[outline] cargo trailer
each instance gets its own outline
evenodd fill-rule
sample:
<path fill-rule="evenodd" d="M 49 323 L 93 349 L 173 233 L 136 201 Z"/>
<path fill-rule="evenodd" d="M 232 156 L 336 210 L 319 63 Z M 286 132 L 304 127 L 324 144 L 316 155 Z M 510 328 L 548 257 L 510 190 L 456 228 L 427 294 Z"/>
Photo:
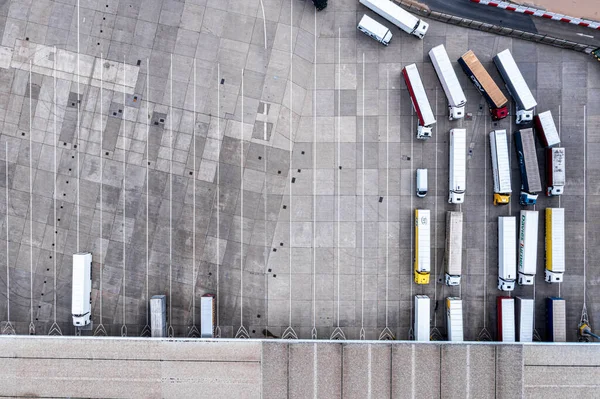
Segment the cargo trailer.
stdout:
<path fill-rule="evenodd" d="M 516 297 L 516 340 L 519 342 L 533 342 L 534 320 L 534 300 L 520 297 Z"/>
<path fill-rule="evenodd" d="M 430 277 L 430 210 L 416 209 L 415 212 L 415 248 L 414 271 L 414 282 L 417 284 L 428 284 Z"/>
<path fill-rule="evenodd" d="M 427 139 L 431 138 L 432 132 L 432 125 L 436 123 L 435 117 L 428 99 L 420 76 L 416 64 L 410 64 L 402 69 L 402 74 L 408 89 L 412 104 L 418 118 L 417 139 Z"/>
<path fill-rule="evenodd" d="M 77 327 L 81 327 L 88 326 L 91 322 L 91 307 L 92 299 L 91 295 L 92 283 L 92 254 L 88 252 L 81 252 L 73 255 L 72 264 L 72 301 L 71 305 L 73 325 Z"/>
<path fill-rule="evenodd" d="M 533 130 L 529 128 L 520 130 L 515 133 L 515 145 L 521 178 L 521 189 L 519 201 L 522 206 L 535 205 L 537 201 L 538 194 L 542 189 L 534 138 Z"/>
<path fill-rule="evenodd" d="M 505 118 L 508 114 L 508 100 L 499 87 L 492 78 L 473 52 L 470 50 L 458 59 L 459 64 L 465 73 L 471 80 L 487 102 L 492 119 L 496 121 Z"/>
<path fill-rule="evenodd" d="M 560 145 L 560 138 L 555 124 L 553 118 L 551 111 L 550 110 L 537 114 L 535 118 L 535 123 L 536 131 L 541 142 L 544 148 L 548 148 L 558 146 Z"/>
<path fill-rule="evenodd" d="M 535 277 L 537 265 L 537 250 L 538 228 L 538 211 L 532 211 L 520 210 L 520 217 L 519 239 L 518 270 L 518 281 L 519 285 L 533 285 Z"/>
<path fill-rule="evenodd" d="M 548 297 L 546 300 L 547 335 L 549 342 L 566 342 L 566 302 L 563 298 L 555 297 Z"/>
<path fill-rule="evenodd" d="M 536 101 L 511 54 L 509 50 L 507 49 L 494 56 L 493 60 L 506 85 L 507 90 L 514 100 L 516 105 L 516 123 L 521 124 L 533 120 L 533 110 L 538 105 Z"/>
<path fill-rule="evenodd" d="M 462 260 L 463 226 L 463 216 L 462 212 L 448 211 L 446 214 L 446 229 L 445 252 L 444 260 L 445 268 L 445 284 L 449 286 L 454 286 L 459 285 L 461 280 Z"/>
<path fill-rule="evenodd" d="M 559 147 L 546 148 L 546 194 L 549 196 L 557 196 L 563 194 L 566 181 L 566 176 L 565 167 L 566 163 L 565 158 L 565 148 Z"/>
<path fill-rule="evenodd" d="M 447 331 L 448 341 L 457 342 L 461 342 L 464 340 L 463 323 L 463 315 L 462 300 L 459 298 L 451 297 L 446 298 Z"/>
<path fill-rule="evenodd" d="M 562 283 L 565 270 L 565 240 L 564 217 L 564 208 L 546 208 L 545 213 L 545 281 L 549 283 Z"/>
<path fill-rule="evenodd" d="M 423 341 L 425 342 L 430 341 L 430 298 L 425 295 L 415 295 L 414 322 L 414 335 L 415 341 Z"/>
<path fill-rule="evenodd" d="M 166 295 L 153 295 L 150 300 L 151 324 L 151 337 L 167 337 L 167 324 L 166 301 Z"/>
<path fill-rule="evenodd" d="M 386 46 L 388 46 L 392 38 L 392 34 L 389 29 L 375 20 L 364 14 L 357 27 L 357 29 L 374 39 Z"/>
<path fill-rule="evenodd" d="M 494 194 L 493 201 L 494 205 L 503 204 L 508 204 L 510 201 L 511 190 L 510 159 L 508 149 L 507 135 L 506 130 L 495 130 L 490 133 L 490 146 L 491 156 L 494 187 Z"/>
<path fill-rule="evenodd" d="M 501 342 L 515 342 L 515 314 L 514 299 L 506 296 L 497 296 L 497 339 Z"/>
<path fill-rule="evenodd" d="M 516 217 L 510 216 L 498 217 L 498 269 L 499 273 L 498 284 L 498 289 L 502 291 L 513 291 L 517 275 L 516 238 Z"/>
<path fill-rule="evenodd" d="M 466 129 L 460 129 L 456 128 L 450 130 L 449 157 L 449 203 L 459 204 L 463 203 L 466 189 Z"/>
<path fill-rule="evenodd" d="M 466 103 L 466 97 L 463 91 L 444 46 L 443 43 L 433 48 L 428 52 L 437 75 L 443 88 L 445 94 L 447 98 L 449 106 L 449 120 L 459 119 L 464 117 L 464 110 Z"/>
<path fill-rule="evenodd" d="M 413 35 L 421 39 L 424 37 L 428 29 L 429 25 L 425 22 L 406 11 L 391 1 L 387 0 L 360 0 L 359 2 L 365 6 L 389 21 L 405 32 Z"/>
<path fill-rule="evenodd" d="M 201 297 L 201 338 L 214 338 L 216 325 L 216 300 L 215 295 L 211 294 L 206 294 Z"/>

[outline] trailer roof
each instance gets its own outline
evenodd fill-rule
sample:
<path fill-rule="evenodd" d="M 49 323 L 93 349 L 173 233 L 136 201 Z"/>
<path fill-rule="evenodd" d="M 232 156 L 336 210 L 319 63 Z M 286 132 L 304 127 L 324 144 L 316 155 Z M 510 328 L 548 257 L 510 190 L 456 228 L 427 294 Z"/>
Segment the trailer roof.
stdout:
<path fill-rule="evenodd" d="M 513 90 L 513 97 L 517 96 L 514 101 L 521 102 L 520 106 L 524 109 L 527 110 L 533 109 L 537 104 L 537 103 L 518 67 L 512 55 L 508 49 L 507 49 L 497 54 L 493 59 L 496 65 L 500 67 L 504 70 L 505 74 L 502 74 L 504 79 L 509 86 L 512 86 Z"/>
<path fill-rule="evenodd" d="M 460 58 L 464 61 L 480 83 L 487 94 L 493 101 L 497 108 L 504 106 L 508 101 L 506 97 L 473 52 L 471 49 Z"/>

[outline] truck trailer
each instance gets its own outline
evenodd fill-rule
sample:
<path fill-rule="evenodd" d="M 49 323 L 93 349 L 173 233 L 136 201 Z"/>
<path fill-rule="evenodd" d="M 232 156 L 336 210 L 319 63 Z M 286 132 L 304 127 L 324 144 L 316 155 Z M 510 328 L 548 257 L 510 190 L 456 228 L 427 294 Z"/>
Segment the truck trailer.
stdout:
<path fill-rule="evenodd" d="M 166 295 L 155 295 L 151 297 L 150 301 L 151 337 L 167 337 L 166 301 Z"/>
<path fill-rule="evenodd" d="M 425 342 L 430 341 L 430 298 L 425 295 L 415 295 L 414 322 L 414 337 L 416 341 L 423 341 Z"/>
<path fill-rule="evenodd" d="M 547 297 L 546 301 L 547 336 L 549 342 L 566 342 L 566 302 L 563 298 L 557 297 Z"/>
<path fill-rule="evenodd" d="M 402 73 L 409 92 L 413 107 L 417 114 L 419 124 L 417 130 L 417 139 L 426 139 L 431 138 L 432 132 L 432 125 L 436 123 L 436 121 L 419 74 L 416 64 L 410 64 L 402 69 Z"/>
<path fill-rule="evenodd" d="M 463 313 L 462 302 L 461 298 L 451 297 L 446 298 L 447 332 L 448 341 L 456 342 L 460 342 L 464 341 L 463 320 Z"/>
<path fill-rule="evenodd" d="M 510 52 L 507 48 L 495 56 L 493 60 L 506 85 L 507 89 L 514 100 L 516 105 L 516 123 L 521 124 L 533 120 L 533 110 L 537 103 Z"/>
<path fill-rule="evenodd" d="M 559 283 L 563 281 L 563 277 L 565 270 L 565 240 L 564 217 L 564 208 L 546 208 L 545 213 L 545 281 L 549 283 Z"/>
<path fill-rule="evenodd" d="M 494 205 L 503 204 L 507 204 L 510 202 L 511 188 L 510 165 L 510 159 L 508 149 L 507 135 L 506 130 L 495 130 L 490 133 L 490 146 L 494 186 L 494 194 L 493 201 Z"/>
<path fill-rule="evenodd" d="M 72 301 L 71 305 L 73 325 L 80 328 L 91 324 L 91 307 L 92 299 L 91 295 L 92 283 L 92 254 L 88 252 L 81 252 L 73 255 L 72 264 Z"/>
<path fill-rule="evenodd" d="M 497 340 L 503 342 L 515 342 L 515 312 L 514 299 L 506 296 L 497 296 Z"/>
<path fill-rule="evenodd" d="M 516 340 L 519 342 L 533 342 L 534 318 L 534 300 L 526 298 L 516 297 Z"/>
<path fill-rule="evenodd" d="M 461 277 L 462 261 L 463 224 L 463 212 L 449 211 L 446 214 L 446 229 L 445 252 L 444 260 L 445 268 L 445 284 L 449 286 L 455 286 L 460 284 Z"/>
<path fill-rule="evenodd" d="M 565 148 L 559 147 L 546 148 L 546 194 L 549 196 L 557 196 L 563 194 L 566 181 L 566 176 L 565 167 L 566 163 L 565 158 Z"/>
<path fill-rule="evenodd" d="M 459 119 L 464 117 L 464 110 L 466 103 L 466 97 L 460 85 L 459 81 L 453 68 L 450 60 L 443 44 L 435 47 L 430 50 L 429 53 L 432 63 L 442 86 L 448 101 L 449 107 L 449 120 Z"/>
<path fill-rule="evenodd" d="M 387 0 L 360 0 L 359 2 L 365 6 L 389 21 L 405 32 L 413 35 L 421 39 L 424 37 L 428 29 L 429 25 L 425 22 L 406 11 L 391 1 Z"/>
<path fill-rule="evenodd" d="M 389 29 L 375 20 L 371 18 L 367 15 L 363 15 L 358 25 L 357 24 L 357 29 L 374 39 L 386 46 L 388 46 L 392 38 L 392 34 Z"/>
<path fill-rule="evenodd" d="M 538 228 L 538 211 L 532 211 L 520 210 L 520 217 L 519 239 L 518 270 L 518 281 L 519 285 L 533 285 L 535 277 L 537 265 L 537 250 Z"/>
<path fill-rule="evenodd" d="M 502 291 L 513 291 L 517 275 L 516 254 L 516 217 L 510 216 L 498 217 L 498 268 L 499 272 L 498 285 L 498 289 Z"/>
<path fill-rule="evenodd" d="M 450 130 L 449 157 L 449 203 L 459 204 L 463 203 L 466 189 L 466 129 L 455 128 Z"/>
<path fill-rule="evenodd" d="M 534 138 L 533 130 L 529 128 L 520 130 L 515 133 L 515 145 L 521 178 L 521 190 L 519 200 L 520 204 L 525 206 L 530 205 L 536 205 L 538 194 L 542 189 Z"/>
<path fill-rule="evenodd" d="M 499 87 L 492 78 L 473 52 L 470 50 L 457 60 L 465 73 L 471 80 L 487 102 L 492 119 L 496 121 L 504 118 L 509 115 L 507 106 L 508 100 Z"/>
<path fill-rule="evenodd" d="M 428 284 L 430 276 L 430 210 L 416 209 L 415 212 L 415 247 L 414 270 L 414 282 L 417 284 Z"/>
<path fill-rule="evenodd" d="M 215 295 L 211 294 L 204 294 L 201 298 L 201 338 L 214 338 L 216 323 L 216 304 Z"/>
<path fill-rule="evenodd" d="M 550 110 L 540 113 L 535 116 L 535 121 L 536 131 L 541 142 L 544 148 L 548 148 L 553 147 L 560 145 L 560 138 L 555 124 Z"/>

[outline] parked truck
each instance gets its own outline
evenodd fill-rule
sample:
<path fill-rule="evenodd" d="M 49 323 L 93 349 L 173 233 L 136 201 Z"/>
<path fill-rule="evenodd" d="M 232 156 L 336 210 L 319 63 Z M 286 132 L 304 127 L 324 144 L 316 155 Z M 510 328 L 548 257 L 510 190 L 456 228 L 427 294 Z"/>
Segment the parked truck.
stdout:
<path fill-rule="evenodd" d="M 464 340 L 463 323 L 463 315 L 462 300 L 459 298 L 451 297 L 446 298 L 447 331 L 448 341 L 458 342 L 462 342 Z"/>
<path fill-rule="evenodd" d="M 494 186 L 494 194 L 493 201 L 494 205 L 503 204 L 508 204 L 510 201 L 511 190 L 510 159 L 508 149 L 507 135 L 506 130 L 495 130 L 490 133 L 490 146 Z"/>
<path fill-rule="evenodd" d="M 420 139 L 426 139 L 431 138 L 432 132 L 432 125 L 436 123 L 436 121 L 419 74 L 416 64 L 410 64 L 402 69 L 402 73 L 409 92 L 413 107 L 417 114 L 418 119 L 417 138 Z"/>
<path fill-rule="evenodd" d="M 447 53 L 443 44 L 434 47 L 428 52 L 433 65 L 444 91 L 448 101 L 449 107 L 449 120 L 459 119 L 464 117 L 464 110 L 466 103 L 466 98 Z"/>
<path fill-rule="evenodd" d="M 357 24 L 357 29 L 374 39 L 386 46 L 388 46 L 392 38 L 392 34 L 389 29 L 375 20 L 371 18 L 367 15 L 363 15 L 358 25 Z"/>
<path fill-rule="evenodd" d="M 470 50 L 457 60 L 465 73 L 471 80 L 487 102 L 492 119 L 496 121 L 505 118 L 508 114 L 508 100 L 499 87 L 492 78 L 473 52 Z"/>
<path fill-rule="evenodd" d="M 92 283 L 92 254 L 88 252 L 81 252 L 73 255 L 72 264 L 72 302 L 71 306 L 73 325 L 80 328 L 87 326 L 91 323 L 91 307 L 92 299 L 91 295 Z"/>
<path fill-rule="evenodd" d="M 151 328 L 151 337 L 167 337 L 167 332 L 166 295 L 155 295 L 150 298 Z"/>
<path fill-rule="evenodd" d="M 563 194 L 566 181 L 565 163 L 565 148 L 559 147 L 546 148 L 546 194 L 549 196 L 557 196 Z"/>
<path fill-rule="evenodd" d="M 429 25 L 425 22 L 406 11 L 391 1 L 387 0 L 360 0 L 359 2 L 365 6 L 389 21 L 405 32 L 413 35 L 421 39 L 424 37 L 428 29 Z"/>
<path fill-rule="evenodd" d="M 538 195 L 542 188 L 535 146 L 535 142 L 532 128 L 528 128 L 517 131 L 514 135 L 515 137 L 515 145 L 521 178 L 521 190 L 519 200 L 520 204 L 525 206 L 530 205 L 535 205 L 537 201 Z"/>
<path fill-rule="evenodd" d="M 565 240 L 564 217 L 564 208 L 546 208 L 545 213 L 545 281 L 549 283 L 558 283 L 563 281 L 563 277 L 565 270 Z"/>
<path fill-rule="evenodd" d="M 537 103 L 509 50 L 507 49 L 494 56 L 493 60 L 506 85 L 507 89 L 515 102 L 516 106 L 516 123 L 521 124 L 533 120 L 533 110 Z"/>
<path fill-rule="evenodd" d="M 455 128 L 450 130 L 449 157 L 449 203 L 459 204 L 463 203 L 466 189 L 466 129 Z"/>
<path fill-rule="evenodd" d="M 516 340 L 519 342 L 533 342 L 534 318 L 534 300 L 526 298 L 516 297 Z"/>
<path fill-rule="evenodd" d="M 214 338 L 215 333 L 216 321 L 216 300 L 215 295 L 211 294 L 204 294 L 201 298 L 201 338 Z"/>
<path fill-rule="evenodd" d="M 445 252 L 444 260 L 445 268 L 445 284 L 449 286 L 454 286 L 459 285 L 461 280 L 462 258 L 463 226 L 463 212 L 449 211 L 446 214 L 446 229 Z"/>
<path fill-rule="evenodd" d="M 515 314 L 514 299 L 506 296 L 497 296 L 497 335 L 498 341 L 505 342 L 515 342 Z"/>
<path fill-rule="evenodd" d="M 499 272 L 498 285 L 498 289 L 502 291 L 513 291 L 517 275 L 516 254 L 516 218 L 512 216 L 504 216 L 498 218 L 498 268 Z"/>
<path fill-rule="evenodd" d="M 414 335 L 415 341 L 430 341 L 430 298 L 425 295 L 416 295 L 414 299 L 415 299 L 414 317 Z"/>
<path fill-rule="evenodd" d="M 414 282 L 417 284 L 428 284 L 430 276 L 430 210 L 416 209 L 415 212 L 415 247 L 414 270 Z"/>
<path fill-rule="evenodd" d="M 546 302 L 547 335 L 549 342 L 566 342 L 566 302 L 563 298 L 557 297 L 547 297 Z"/>
<path fill-rule="evenodd" d="M 553 147 L 560 145 L 560 138 L 555 124 L 553 118 L 551 111 L 550 110 L 537 114 L 535 118 L 535 124 L 537 133 L 540 140 L 544 148 L 548 148 Z"/>
<path fill-rule="evenodd" d="M 538 228 L 538 211 L 532 211 L 520 210 L 520 217 L 519 239 L 518 270 L 518 281 L 519 285 L 533 285 L 535 277 L 537 265 L 537 250 Z"/>

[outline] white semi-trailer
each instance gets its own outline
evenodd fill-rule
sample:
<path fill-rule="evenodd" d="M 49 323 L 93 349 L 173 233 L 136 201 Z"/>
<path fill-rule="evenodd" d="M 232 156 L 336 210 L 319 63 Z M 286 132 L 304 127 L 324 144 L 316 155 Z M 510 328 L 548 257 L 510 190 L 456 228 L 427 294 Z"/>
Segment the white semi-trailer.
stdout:
<path fill-rule="evenodd" d="M 506 85 L 507 89 L 513 98 L 516 104 L 516 123 L 519 124 L 533 120 L 533 110 L 537 103 L 509 50 L 507 49 L 494 56 L 493 60 Z"/>
<path fill-rule="evenodd" d="M 410 97 L 418 118 L 417 139 L 426 139 L 431 138 L 432 132 L 432 125 L 436 123 L 435 117 L 425 91 L 424 86 L 420 77 L 416 64 L 410 64 L 402 69 L 402 73 L 409 92 Z"/>
<path fill-rule="evenodd" d="M 507 204 L 510 202 L 511 188 L 510 163 L 506 130 L 495 130 L 490 133 L 490 146 L 494 186 L 494 194 L 493 201 L 494 205 L 503 204 Z"/>
<path fill-rule="evenodd" d="M 566 181 L 565 162 L 565 148 L 559 147 L 546 148 L 546 192 L 548 196 L 557 196 L 563 194 Z"/>
<path fill-rule="evenodd" d="M 548 341 L 553 342 L 566 342 L 566 302 L 563 298 L 557 297 L 548 297 L 546 300 L 546 309 L 547 331 Z"/>
<path fill-rule="evenodd" d="M 518 281 L 519 285 L 533 285 L 535 277 L 537 265 L 537 250 L 538 228 L 538 211 L 530 211 L 520 210 L 520 217 L 519 239 L 518 268 Z"/>
<path fill-rule="evenodd" d="M 546 148 L 548 148 L 560 145 L 560 138 L 555 124 L 550 110 L 543 112 L 536 115 L 535 120 L 536 131 L 542 144 Z"/>
<path fill-rule="evenodd" d="M 462 342 L 464 340 L 463 321 L 463 315 L 462 300 L 459 298 L 451 297 L 446 298 L 447 326 L 447 331 L 448 341 L 458 342 Z"/>
<path fill-rule="evenodd" d="M 498 217 L 498 268 L 499 272 L 498 285 L 498 289 L 502 291 L 510 291 L 514 290 L 517 273 L 516 256 L 516 218 L 512 216 Z"/>
<path fill-rule="evenodd" d="M 534 318 L 534 300 L 526 298 L 516 297 L 516 338 L 518 342 L 533 342 Z"/>
<path fill-rule="evenodd" d="M 446 230 L 445 253 L 444 259 L 445 269 L 445 284 L 449 286 L 455 286 L 460 284 L 462 265 L 462 253 L 463 231 L 463 216 L 462 212 L 448 211 L 446 214 Z"/>
<path fill-rule="evenodd" d="M 430 298 L 425 295 L 415 295 L 414 322 L 414 337 L 416 341 L 430 341 Z"/>
<path fill-rule="evenodd" d="M 562 282 L 565 269 L 565 240 L 564 217 L 564 208 L 546 208 L 545 213 L 545 276 L 545 281 L 549 283 L 555 283 Z"/>
<path fill-rule="evenodd" d="M 153 295 L 150 300 L 150 305 L 151 337 L 157 337 L 162 338 L 167 337 L 167 324 L 166 301 L 166 295 Z"/>
<path fill-rule="evenodd" d="M 514 299 L 506 296 L 499 296 L 497 299 L 497 329 L 498 341 L 505 342 L 515 342 L 515 316 Z"/>
<path fill-rule="evenodd" d="M 449 203 L 459 204 L 463 203 L 466 189 L 466 129 L 455 128 L 450 130 L 449 157 Z"/>
<path fill-rule="evenodd" d="M 443 44 L 433 47 L 429 52 L 429 55 L 433 65 L 444 91 L 448 101 L 449 107 L 449 120 L 453 120 L 463 118 L 465 114 L 464 110 L 466 103 L 466 98 L 447 53 Z"/>
<path fill-rule="evenodd" d="M 429 25 L 425 22 L 406 11 L 391 1 L 387 0 L 360 0 L 359 2 L 365 6 L 389 21 L 407 33 L 411 34 L 421 39 L 424 37 L 428 29 Z"/>
<path fill-rule="evenodd" d="M 92 300 L 91 296 L 92 282 L 92 254 L 88 252 L 81 252 L 73 255 L 72 268 L 72 301 L 71 306 L 73 325 L 80 328 L 91 324 L 91 312 Z"/>

